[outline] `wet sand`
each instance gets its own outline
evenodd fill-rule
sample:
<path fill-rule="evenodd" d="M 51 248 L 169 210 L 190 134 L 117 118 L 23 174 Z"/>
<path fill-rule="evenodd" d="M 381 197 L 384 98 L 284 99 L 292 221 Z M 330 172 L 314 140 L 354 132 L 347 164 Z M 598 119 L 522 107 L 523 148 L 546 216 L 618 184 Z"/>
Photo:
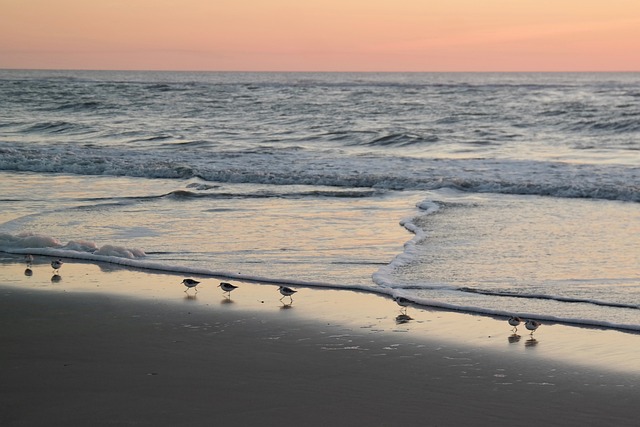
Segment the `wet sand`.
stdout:
<path fill-rule="evenodd" d="M 597 331 L 559 325 L 543 325 L 532 338 L 523 329 L 514 337 L 505 320 L 407 307 L 404 319 L 400 308 L 391 299 L 361 293 L 299 288 L 290 307 L 280 302 L 276 286 L 235 282 L 239 287 L 228 301 L 213 278 L 203 278 L 197 294 L 179 285 L 182 277 L 87 264 L 66 264 L 61 271 L 62 281 L 51 283 L 51 267 L 35 264 L 33 276 L 23 276 L 24 265 L 0 264 L 0 426 L 167 425 L 294 425 L 298 426 L 353 425 L 387 426 L 404 425 L 456 426 L 461 425 L 604 425 L 629 426 L 637 424 L 640 370 L 636 355 L 639 336 L 615 331 Z"/>

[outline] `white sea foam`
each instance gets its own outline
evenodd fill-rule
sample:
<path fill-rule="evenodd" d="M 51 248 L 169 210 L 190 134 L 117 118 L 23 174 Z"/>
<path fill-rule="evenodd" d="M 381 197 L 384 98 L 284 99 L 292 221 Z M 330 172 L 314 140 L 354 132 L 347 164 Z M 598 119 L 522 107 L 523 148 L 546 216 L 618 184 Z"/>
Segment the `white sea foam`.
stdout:
<path fill-rule="evenodd" d="M 401 220 L 399 223 L 414 235 L 412 239 L 405 243 L 403 252 L 395 257 L 389 264 L 380 268 L 372 277 L 373 282 L 384 288 L 393 288 L 394 279 L 392 277 L 393 271 L 402 266 L 413 262 L 416 258 L 417 249 L 415 245 L 426 237 L 425 231 L 414 223 L 415 215 Z M 420 216 L 430 215 L 435 213 L 441 208 L 438 204 L 430 200 L 424 200 L 416 205 L 421 211 Z"/>
<path fill-rule="evenodd" d="M 134 266 L 133 264 L 127 264 L 121 259 L 131 259 L 142 258 L 146 255 L 142 249 L 128 249 L 123 247 L 111 245 L 105 245 L 99 248 L 96 243 L 84 240 L 78 241 L 69 241 L 66 245 L 56 238 L 30 233 L 21 233 L 16 235 L 12 235 L 7 233 L 0 233 L 0 250 L 9 253 L 44 255 L 118 263 Z"/>

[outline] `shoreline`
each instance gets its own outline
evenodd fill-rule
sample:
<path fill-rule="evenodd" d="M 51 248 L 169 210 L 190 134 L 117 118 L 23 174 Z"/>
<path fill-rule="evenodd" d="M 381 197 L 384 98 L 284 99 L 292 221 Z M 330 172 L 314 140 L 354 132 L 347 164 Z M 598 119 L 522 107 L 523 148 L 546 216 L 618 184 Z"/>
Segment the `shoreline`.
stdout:
<path fill-rule="evenodd" d="M 300 288 L 289 309 L 281 303 L 275 287 L 241 282 L 228 301 L 209 278 L 196 295 L 184 293 L 177 276 L 77 264 L 63 266 L 63 279 L 58 283 L 15 275 L 25 267 L 16 263 L 16 268 L 0 265 L 0 318 L 2 322 L 0 364 L 3 368 L 0 384 L 1 425 L 208 425 L 221 422 L 227 425 L 269 424 L 300 425 L 489 425 L 516 423 L 523 425 L 636 425 L 640 369 L 632 359 L 623 364 L 627 349 L 637 349 L 636 336 L 617 332 L 587 331 L 565 326 L 542 327 L 530 342 L 526 331 L 513 343 L 507 322 L 453 313 L 407 307 L 408 323 L 397 322 L 402 309 L 386 298 L 349 292 Z M 573 359 L 560 356 L 572 352 L 584 353 Z"/>
<path fill-rule="evenodd" d="M 298 281 L 287 279 L 272 279 L 241 274 L 224 273 L 200 268 L 185 268 L 185 272 L 177 272 L 164 268 L 162 264 L 153 264 L 149 266 L 143 266 L 137 265 L 136 261 L 124 258 L 115 263 L 113 257 L 89 255 L 81 256 L 75 251 L 66 251 L 44 249 L 37 251 L 31 251 L 5 252 L 10 256 L 20 256 L 28 254 L 36 254 L 43 259 L 66 259 L 77 265 L 94 266 L 100 266 L 101 270 L 109 271 L 119 269 L 152 275 L 183 277 L 191 276 L 200 278 L 204 280 L 232 281 L 255 285 L 274 286 L 284 286 L 316 290 L 329 290 L 358 293 L 392 299 L 393 294 L 371 288 L 359 286 L 345 287 L 320 282 Z M 608 322 L 584 321 L 552 317 L 544 317 L 534 314 L 513 313 L 499 310 L 487 310 L 472 308 L 466 309 L 432 301 L 425 303 L 410 300 L 409 304 L 419 310 L 428 311 L 439 311 L 449 313 L 459 313 L 463 315 L 485 317 L 495 319 L 506 319 L 513 315 L 517 315 L 524 319 L 536 320 L 548 325 L 558 325 L 587 330 L 614 331 L 640 336 L 639 324 L 616 324 Z M 621 304 L 611 307 L 626 308 L 637 308 L 632 304 Z M 587 303 L 598 304 L 598 302 L 576 300 L 564 302 Z M 542 295 L 539 299 L 551 299 Z M 115 292 L 123 292 L 122 288 Z"/>

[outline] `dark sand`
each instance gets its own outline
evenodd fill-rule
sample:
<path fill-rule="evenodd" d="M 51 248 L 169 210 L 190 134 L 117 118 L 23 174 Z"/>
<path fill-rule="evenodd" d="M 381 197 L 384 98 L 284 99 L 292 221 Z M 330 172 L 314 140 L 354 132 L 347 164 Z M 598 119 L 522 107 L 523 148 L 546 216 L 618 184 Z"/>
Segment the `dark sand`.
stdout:
<path fill-rule="evenodd" d="M 502 334 L 495 349 L 470 339 L 444 340 L 394 323 L 399 308 L 390 304 L 388 317 L 374 313 L 360 322 L 348 319 L 340 307 L 321 315 L 303 313 L 311 305 L 329 307 L 338 304 L 345 292 L 300 289 L 291 308 L 284 310 L 274 294 L 273 286 L 244 284 L 232 294 L 234 303 L 225 304 L 220 290 L 212 286 L 201 289 L 196 298 L 185 297 L 176 277 L 156 276 L 153 280 L 170 281 L 176 300 L 160 295 L 146 298 L 71 289 L 72 274 L 46 289 L 22 286 L 19 279 L 0 288 L 0 426 L 92 426 L 115 425 L 152 426 L 237 426 L 260 425 L 311 426 L 497 426 L 509 424 L 523 426 L 637 426 L 640 413 L 639 371 L 608 370 L 605 363 L 589 366 L 541 356 L 525 348 L 528 336 L 524 331 L 517 352 L 506 342 L 509 335 L 507 322 L 496 323 Z M 449 320 L 409 307 L 409 312 L 415 319 L 431 317 L 420 324 L 428 330 L 447 327 Z M 150 274 L 122 271 L 117 276 L 91 271 L 99 279 L 85 280 L 85 286 L 103 286 L 111 280 Z M 385 299 L 365 294 L 351 294 L 354 304 L 374 306 Z M 541 343 L 549 345 L 559 335 L 550 328 L 545 342 L 543 328 L 537 332 Z"/>

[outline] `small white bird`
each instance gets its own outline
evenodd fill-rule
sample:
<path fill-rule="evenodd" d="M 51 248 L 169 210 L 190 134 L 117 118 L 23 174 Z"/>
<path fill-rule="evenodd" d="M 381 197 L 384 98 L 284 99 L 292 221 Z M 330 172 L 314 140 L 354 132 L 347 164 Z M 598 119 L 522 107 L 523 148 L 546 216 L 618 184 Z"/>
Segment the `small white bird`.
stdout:
<path fill-rule="evenodd" d="M 186 292 L 191 288 L 195 288 L 196 292 L 198 292 L 197 287 L 197 286 L 200 282 L 190 278 L 186 278 L 180 283 L 183 284 L 186 286 L 185 292 Z"/>
<path fill-rule="evenodd" d="M 287 296 L 289 297 L 291 302 L 292 302 L 292 295 L 297 292 L 297 291 L 287 287 L 281 286 L 280 286 L 278 290 L 283 295 L 280 299 L 281 302 L 283 298 Z"/>
<path fill-rule="evenodd" d="M 541 323 L 534 320 L 527 320 L 525 323 L 526 330 L 527 329 L 531 331 L 530 335 L 534 335 L 533 334 L 541 324 Z"/>
<path fill-rule="evenodd" d="M 510 324 L 513 328 L 513 332 L 517 332 L 517 328 L 520 324 L 522 321 L 522 319 L 516 316 L 513 316 L 508 319 L 509 326 Z"/>
<path fill-rule="evenodd" d="M 407 307 L 411 302 L 410 300 L 403 297 L 393 297 L 394 301 L 399 305 L 403 307 Z"/>
<path fill-rule="evenodd" d="M 406 308 L 410 305 L 411 301 L 410 300 L 403 297 L 394 297 L 393 299 L 401 308 L 401 313 L 402 311 L 405 315 L 406 313 Z"/>
<path fill-rule="evenodd" d="M 59 259 L 51 262 L 51 265 L 54 270 L 54 272 L 57 272 L 61 267 L 64 263 Z"/>
<path fill-rule="evenodd" d="M 230 283 L 226 282 L 222 282 L 217 286 L 220 287 L 224 292 L 228 293 L 228 297 L 230 298 L 230 294 L 233 290 L 238 288 L 238 286 L 236 286 Z"/>

